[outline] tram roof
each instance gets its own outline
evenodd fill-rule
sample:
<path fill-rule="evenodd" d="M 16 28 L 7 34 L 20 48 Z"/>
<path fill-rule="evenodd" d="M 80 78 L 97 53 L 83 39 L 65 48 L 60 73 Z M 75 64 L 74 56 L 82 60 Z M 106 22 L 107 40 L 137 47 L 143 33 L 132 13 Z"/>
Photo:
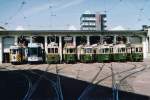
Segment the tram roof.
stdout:
<path fill-rule="evenodd" d="M 0 35 L 10 35 L 17 34 L 21 35 L 19 34 L 24 35 L 46 35 L 51 34 L 55 35 L 60 34 L 64 34 L 68 35 L 73 34 L 82 34 L 84 35 L 89 34 L 93 33 L 91 34 L 99 34 L 103 35 L 108 34 L 142 34 L 146 35 L 147 33 L 147 31 L 143 30 L 108 30 L 104 31 L 92 30 L 0 30 Z"/>

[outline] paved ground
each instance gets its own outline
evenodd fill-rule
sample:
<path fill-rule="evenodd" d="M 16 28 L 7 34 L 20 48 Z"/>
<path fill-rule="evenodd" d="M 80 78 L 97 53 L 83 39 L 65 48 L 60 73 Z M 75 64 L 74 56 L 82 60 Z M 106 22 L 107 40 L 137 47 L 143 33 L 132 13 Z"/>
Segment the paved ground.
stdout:
<path fill-rule="evenodd" d="M 118 88 L 125 91 L 133 92 L 150 96 L 150 63 L 148 59 L 147 61 L 141 62 L 127 62 L 121 63 L 117 62 L 107 63 L 91 63 L 85 64 L 81 63 L 73 64 L 55 64 L 51 65 L 45 64 L 38 64 L 34 65 L 24 64 L 20 65 L 2 64 L 1 63 L 0 67 L 2 71 L 4 67 L 10 70 L 15 70 L 22 69 L 20 70 L 31 69 L 37 69 L 45 71 L 47 68 L 48 72 L 55 73 L 56 73 L 56 67 L 57 65 L 59 75 L 62 75 L 80 80 L 91 82 L 94 84 L 98 84 L 110 87 L 112 87 L 112 81 L 114 84 L 118 84 Z M 114 81 L 111 80 L 113 79 Z M 112 76 L 113 74 L 113 78 Z"/>

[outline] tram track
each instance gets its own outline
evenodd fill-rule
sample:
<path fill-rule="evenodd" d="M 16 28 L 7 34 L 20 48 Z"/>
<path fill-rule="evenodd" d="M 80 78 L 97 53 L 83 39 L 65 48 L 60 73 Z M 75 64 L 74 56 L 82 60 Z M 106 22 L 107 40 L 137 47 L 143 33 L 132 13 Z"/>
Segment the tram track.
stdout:
<path fill-rule="evenodd" d="M 142 65 L 139 67 L 135 64 L 131 64 L 137 67 L 133 70 L 127 72 L 129 73 L 127 73 L 119 74 L 117 78 L 117 84 L 119 85 L 119 89 L 123 88 L 121 89 L 124 90 L 125 90 L 129 92 L 134 92 L 133 87 L 132 89 L 132 85 L 131 87 L 129 83 L 128 85 L 127 79 L 132 77 L 134 75 L 141 72 L 145 71 L 147 68 L 147 66 L 146 65 Z"/>
<path fill-rule="evenodd" d="M 61 87 L 60 77 L 58 73 L 59 73 L 59 70 L 56 63 L 55 69 L 56 67 L 56 73 L 57 75 L 56 82 L 53 81 L 46 76 L 46 72 L 47 72 L 52 69 L 54 68 L 50 68 L 49 70 L 50 65 L 51 66 L 49 63 L 47 68 L 46 66 L 46 68 L 43 73 L 44 74 L 40 74 L 35 72 L 31 70 L 29 71 L 32 73 L 38 76 L 39 77 L 35 83 L 33 85 L 33 89 L 32 87 L 30 94 L 29 92 L 29 96 L 24 100 L 26 100 L 30 99 L 33 94 L 35 91 L 39 83 L 42 79 L 43 77 L 46 81 L 47 80 L 51 83 L 50 86 L 51 84 L 54 89 L 55 87 L 55 91 L 59 99 L 59 100 L 63 100 L 63 97 Z"/>
<path fill-rule="evenodd" d="M 18 74 L 23 76 L 26 80 L 28 85 L 27 92 L 26 93 L 22 100 L 26 100 L 24 98 L 26 98 L 26 97 L 30 91 L 32 86 L 32 83 L 29 77 L 27 77 L 29 76 L 21 72 L 15 72 Z M 3 68 L 9 71 L 12 71 L 12 69 L 10 69 L 10 66 L 15 70 L 19 70 L 15 68 L 15 65 L 6 65 L 8 66 L 3 66 L 5 67 L 1 66 L 0 67 L 4 67 Z"/>
<path fill-rule="evenodd" d="M 47 66 L 42 74 L 37 73 L 31 70 L 30 69 L 30 68 L 27 69 L 31 71 L 28 71 L 35 74 L 39 77 L 33 85 L 32 84 L 31 82 L 28 84 L 30 88 L 28 88 L 28 91 L 25 96 L 25 99 L 22 100 L 29 100 L 32 95 L 35 91 L 38 85 L 42 78 L 46 79 L 44 80 L 49 80 L 53 85 L 55 87 L 57 86 L 56 90 L 58 95 L 60 96 L 61 94 L 61 100 L 63 100 L 63 96 L 61 88 L 61 82 L 60 78 L 59 73 L 60 72 L 62 68 L 60 69 L 59 70 L 57 63 L 56 66 L 51 68 L 49 67 L 52 65 L 49 65 Z M 95 83 L 93 82 L 96 81 L 98 76 L 99 76 L 103 69 L 106 65 L 104 62 L 102 65 L 98 67 L 99 69 L 98 71 L 94 76 L 91 81 L 92 84 L 97 85 L 102 82 L 106 80 L 108 78 L 113 77 L 111 76 L 115 75 L 113 76 L 118 75 L 118 76 L 124 74 L 126 75 L 122 77 L 117 81 L 120 81 L 120 85 L 123 84 L 122 82 L 133 75 L 139 72 L 141 72 L 147 69 L 148 67 L 146 65 L 142 64 L 139 66 L 137 66 L 137 65 L 133 63 L 128 63 L 131 65 L 133 65 L 133 67 L 126 70 L 121 71 L 112 73 L 113 74 L 110 74 L 99 80 Z M 55 83 L 46 76 L 47 75 L 43 73 L 45 73 L 54 68 L 55 68 L 56 70 L 57 78 L 57 82 Z M 113 67 L 112 63 L 109 64 L 111 65 L 110 68 L 112 67 L 113 69 Z M 13 64 L 11 67 L 15 69 L 15 67 Z M 9 64 L 7 67 L 6 65 L 6 69 L 10 66 Z M 88 88 L 92 87 L 90 86 L 86 87 Z M 37 84 L 37 86 L 33 86 L 36 84 Z M 80 100 L 79 98 L 78 100 Z M 18 71 L 18 68 L 17 69 Z M 29 83 L 29 80 L 28 81 Z M 39 83 L 36 83 L 37 82 Z"/>
<path fill-rule="evenodd" d="M 95 76 L 93 77 L 90 83 L 91 84 L 87 86 L 83 91 L 79 97 L 78 100 L 82 100 L 82 98 L 86 93 L 86 91 L 87 93 L 89 89 L 91 89 L 94 83 L 94 80 L 95 82 L 98 76 L 99 76 L 103 69 L 105 65 L 105 63 L 103 63 L 100 67 L 99 65 L 99 69 Z"/>
<path fill-rule="evenodd" d="M 48 72 L 50 65 L 48 65 L 42 74 L 40 74 L 36 72 L 31 69 L 33 66 L 32 66 L 27 69 L 24 69 L 20 68 L 22 69 L 17 68 L 13 65 L 11 65 L 14 71 L 15 70 L 24 70 L 29 72 L 38 76 L 39 78 L 33 83 L 29 77 L 27 77 L 29 76 L 25 74 L 23 75 L 28 78 L 25 80 L 28 80 L 28 86 L 29 86 L 28 90 L 25 95 L 23 99 L 24 100 L 30 100 L 31 96 L 33 95 L 35 91 L 38 86 L 38 85 L 43 78 L 46 80 L 47 80 L 52 83 L 50 85 L 54 84 L 53 85 L 53 86 L 57 92 L 57 89 L 54 87 L 56 87 L 54 82 L 51 80 L 46 76 L 46 72 Z M 11 69 L 9 69 L 10 65 L 6 67 L 9 67 L 5 69 L 9 70 Z M 56 94 L 59 95 L 59 93 Z M 18 73 L 21 74 L 23 73 Z"/>

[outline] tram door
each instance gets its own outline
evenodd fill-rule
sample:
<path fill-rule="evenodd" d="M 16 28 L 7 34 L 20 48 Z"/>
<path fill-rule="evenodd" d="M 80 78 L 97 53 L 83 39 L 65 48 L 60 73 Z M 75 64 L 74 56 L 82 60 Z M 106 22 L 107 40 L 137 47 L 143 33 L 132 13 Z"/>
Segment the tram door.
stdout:
<path fill-rule="evenodd" d="M 10 62 L 10 58 L 9 51 L 10 46 L 14 45 L 15 41 L 14 37 L 8 36 L 7 37 L 3 37 L 2 42 L 3 40 L 2 44 L 3 42 L 3 63 L 9 63 Z"/>
<path fill-rule="evenodd" d="M 10 61 L 10 57 L 9 53 L 3 53 L 3 63 L 9 63 Z"/>

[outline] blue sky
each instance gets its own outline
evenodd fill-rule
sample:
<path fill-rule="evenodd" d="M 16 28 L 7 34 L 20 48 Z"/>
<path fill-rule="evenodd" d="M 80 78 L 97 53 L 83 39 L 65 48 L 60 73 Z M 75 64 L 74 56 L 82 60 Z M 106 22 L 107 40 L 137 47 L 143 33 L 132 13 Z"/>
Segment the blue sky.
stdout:
<path fill-rule="evenodd" d="M 1 14 L 0 19 L 0 25 L 6 27 L 6 29 L 16 29 L 16 27 L 22 27 L 25 29 L 50 29 L 55 30 L 59 29 L 61 30 L 66 29 L 71 25 L 72 25 L 78 29 L 80 28 L 80 18 L 81 14 L 88 10 L 92 12 L 93 13 L 98 12 L 107 14 L 107 23 L 108 29 L 110 29 L 117 26 L 121 26 L 127 29 L 141 29 L 141 26 L 146 24 L 149 25 L 150 21 L 150 15 L 149 10 L 150 4 L 150 0 L 0 0 L 0 10 Z"/>

